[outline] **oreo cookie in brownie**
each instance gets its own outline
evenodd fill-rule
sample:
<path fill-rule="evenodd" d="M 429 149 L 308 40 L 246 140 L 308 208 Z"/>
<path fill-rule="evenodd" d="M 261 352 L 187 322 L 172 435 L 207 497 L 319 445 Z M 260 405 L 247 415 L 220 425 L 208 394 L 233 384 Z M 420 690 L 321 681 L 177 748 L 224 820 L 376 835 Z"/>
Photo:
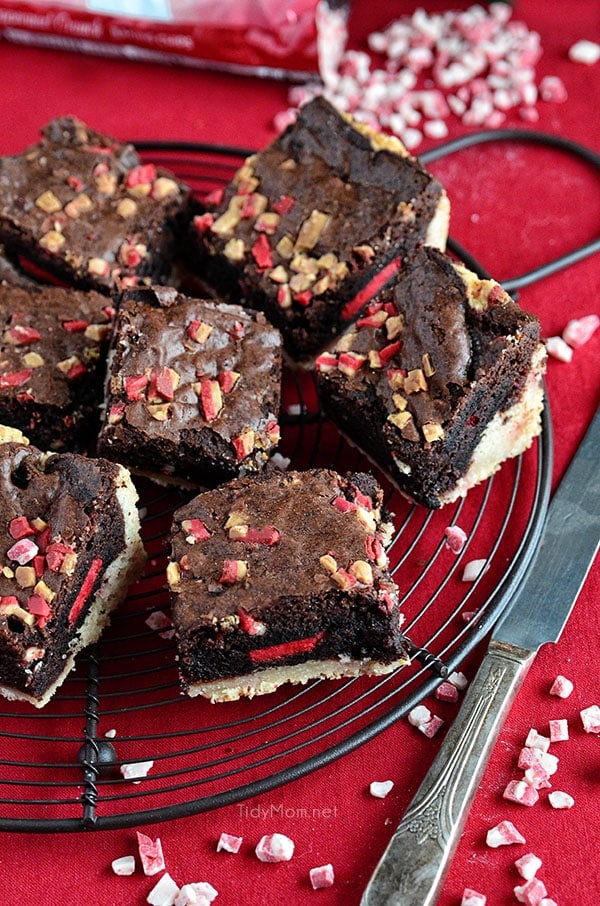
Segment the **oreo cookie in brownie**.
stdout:
<path fill-rule="evenodd" d="M 70 453 L 43 453 L 32 445 L 16 430 L 0 426 L 0 560 L 0 693 L 11 699 L 23 699 L 40 708 L 46 704 L 73 667 L 76 653 L 98 639 L 114 608 L 125 596 L 129 584 L 138 577 L 146 558 L 139 534 L 136 492 L 124 467 Z"/>
<path fill-rule="evenodd" d="M 444 189 L 406 150 L 398 139 L 382 135 L 338 112 L 324 98 L 316 98 L 301 109 L 296 121 L 265 149 L 247 159 L 216 204 L 194 219 L 194 239 L 197 247 L 196 268 L 225 297 L 263 311 L 281 331 L 289 358 L 299 362 L 310 359 L 358 316 L 375 292 L 395 271 L 398 257 L 423 242 L 445 248 L 450 207 Z"/>
<path fill-rule="evenodd" d="M 165 282 L 170 274 L 176 231 L 191 218 L 191 198 L 188 188 L 168 171 L 142 161 L 134 147 L 95 131 L 73 116 L 54 119 L 42 129 L 40 141 L 20 154 L 0 158 L 0 240 L 4 243 L 7 255 L 24 266 L 28 263 L 69 285 L 109 293 L 118 283 Z"/>
<path fill-rule="evenodd" d="M 526 450 L 540 430 L 540 416 L 543 405 L 543 376 L 546 356 L 537 319 L 520 308 L 496 281 L 483 279 L 435 249 L 423 248 L 404 264 L 392 285 L 383 291 L 349 332 L 316 359 L 317 386 L 324 410 L 342 432 L 375 462 L 409 498 L 434 509 L 465 495 L 471 487 L 493 474 L 503 461 Z"/>
<path fill-rule="evenodd" d="M 385 550 L 393 528 L 382 506 L 382 490 L 372 475 L 363 472 L 343 476 L 333 471 L 316 469 L 303 472 L 278 472 L 240 479 L 199 495 L 174 513 L 168 574 L 182 688 L 190 696 L 202 695 L 215 702 L 272 692 L 284 682 L 303 683 L 311 679 L 387 673 L 407 661 L 396 587 L 389 573 Z"/>
<path fill-rule="evenodd" d="M 21 429 L 41 449 L 64 450 L 90 449 L 95 445 L 99 428 L 99 407 L 103 397 L 102 391 L 110 328 L 114 310 L 105 296 L 93 291 L 88 292 L 56 287 L 33 287 L 26 289 L 0 284 L 0 423 Z"/>
<path fill-rule="evenodd" d="M 171 287 L 128 289 L 121 298 L 108 361 L 105 416 L 99 438 L 99 452 L 161 482 L 210 486 L 240 475 L 260 471 L 276 448 L 280 433 L 278 421 L 281 385 L 281 336 L 262 314 L 250 312 L 240 307 L 185 297 Z"/>

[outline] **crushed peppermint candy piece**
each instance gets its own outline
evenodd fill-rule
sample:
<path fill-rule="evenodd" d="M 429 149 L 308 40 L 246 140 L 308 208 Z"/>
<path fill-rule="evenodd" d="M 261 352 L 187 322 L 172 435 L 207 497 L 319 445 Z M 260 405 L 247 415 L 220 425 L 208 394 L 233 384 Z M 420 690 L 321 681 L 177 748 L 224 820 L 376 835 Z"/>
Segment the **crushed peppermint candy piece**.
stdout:
<path fill-rule="evenodd" d="M 535 877 L 522 885 L 514 887 L 514 893 L 518 902 L 526 905 L 524 906 L 539 906 L 540 901 L 546 896 L 547 891 L 544 883 Z"/>
<path fill-rule="evenodd" d="M 571 809 L 575 803 L 574 798 L 569 794 L 563 791 L 555 790 L 548 794 L 548 800 L 553 809 Z"/>
<path fill-rule="evenodd" d="M 289 89 L 288 101 L 293 106 L 277 115 L 276 124 L 279 132 L 293 120 L 298 108 L 320 94 L 340 110 L 375 129 L 395 133 L 410 151 L 426 137 L 435 140 L 443 139 L 449 131 L 445 120 L 454 115 L 466 126 L 498 128 L 512 109 L 531 121 L 538 113 L 535 104 L 542 92 L 542 84 L 537 88 L 535 67 L 542 54 L 540 36 L 523 22 L 510 20 L 513 12 L 509 4 L 492 3 L 488 9 L 476 4 L 461 10 L 450 10 L 442 15 L 420 9 L 393 21 L 384 30 L 373 32 L 367 39 L 369 53 L 348 48 L 348 27 L 337 29 L 335 40 L 329 40 L 329 27 L 324 24 L 329 16 L 317 18 L 321 80 Z M 556 76 L 544 79 L 543 96 L 545 101 L 562 102 L 566 96 L 564 85 Z M 591 49 L 575 51 L 585 61 L 591 58 Z"/>
<path fill-rule="evenodd" d="M 124 779 L 139 782 L 139 778 L 146 777 L 151 768 L 153 767 L 154 763 L 153 761 L 146 761 L 120 765 L 120 771 Z"/>
<path fill-rule="evenodd" d="M 513 780 L 508 783 L 503 793 L 503 798 L 512 802 L 529 807 L 535 805 L 539 799 L 539 795 L 536 789 L 525 780 Z"/>
<path fill-rule="evenodd" d="M 382 799 L 386 797 L 392 789 L 394 785 L 394 781 L 388 780 L 379 782 L 375 781 L 371 782 L 369 789 L 370 793 L 373 797 Z"/>
<path fill-rule="evenodd" d="M 444 720 L 435 715 L 432 715 L 431 719 L 420 724 L 417 729 L 428 738 L 433 738 L 444 724 Z"/>
<path fill-rule="evenodd" d="M 537 763 L 528 768 L 524 773 L 524 781 L 536 790 L 544 789 L 552 786 L 549 780 L 550 774 L 543 766 L 541 763 Z"/>
<path fill-rule="evenodd" d="M 119 876 L 129 876 L 133 874 L 135 870 L 135 859 L 133 855 L 128 855 L 116 859 L 112 861 L 111 866 L 114 873 Z"/>
<path fill-rule="evenodd" d="M 550 739 L 538 733 L 538 732 L 535 728 L 531 728 L 525 741 L 525 747 L 537 749 L 547 753 L 550 745 Z"/>
<path fill-rule="evenodd" d="M 486 843 L 489 848 L 496 848 L 505 845 L 525 843 L 525 839 L 512 822 L 508 820 L 503 820 L 497 825 L 489 829 L 486 836 Z"/>
<path fill-rule="evenodd" d="M 457 555 L 462 551 L 467 539 L 467 535 L 465 531 L 457 525 L 449 525 L 444 531 L 446 547 L 453 553 Z"/>
<path fill-rule="evenodd" d="M 575 349 L 579 348 L 589 341 L 597 329 L 600 325 L 600 315 L 592 314 L 578 319 L 573 319 L 568 322 L 562 333 L 562 338 L 571 348 Z"/>
<path fill-rule="evenodd" d="M 592 65 L 600 59 L 600 44 L 586 39 L 583 39 L 578 41 L 569 48 L 568 55 L 570 60 L 588 65 Z"/>
<path fill-rule="evenodd" d="M 560 77 L 547 75 L 541 80 L 539 88 L 539 93 L 542 100 L 547 102 L 562 103 L 567 100 L 568 94 L 565 86 Z"/>
<path fill-rule="evenodd" d="M 163 638 L 169 639 L 173 637 L 175 632 L 172 625 L 171 619 L 162 611 L 157 610 L 150 613 L 144 623 L 153 631 L 158 631 L 158 634 Z"/>
<path fill-rule="evenodd" d="M 580 714 L 584 729 L 586 733 L 600 734 L 600 707 L 594 704 L 580 711 Z"/>
<path fill-rule="evenodd" d="M 549 694 L 565 699 L 569 697 L 573 691 L 574 687 L 572 681 L 561 675 L 557 675 L 550 688 Z"/>
<path fill-rule="evenodd" d="M 458 701 L 459 695 L 457 687 L 448 681 L 443 681 L 436 689 L 434 694 L 437 699 L 442 701 L 453 702 Z"/>
<path fill-rule="evenodd" d="M 487 898 L 484 894 L 478 892 L 470 888 L 464 888 L 460 906 L 486 906 Z"/>
<path fill-rule="evenodd" d="M 570 345 L 568 345 L 562 337 L 557 336 L 553 336 L 546 339 L 546 348 L 549 355 L 554 358 L 562 362 L 567 363 L 571 362 L 573 355 L 573 351 Z"/>
<path fill-rule="evenodd" d="M 515 866 L 520 875 L 526 880 L 530 880 L 535 877 L 535 876 L 542 865 L 542 860 L 533 853 L 528 853 L 515 861 Z"/>
<path fill-rule="evenodd" d="M 214 901 L 218 895 L 218 891 L 208 882 L 196 882 L 183 885 L 176 895 L 172 906 L 207 906 Z"/>
<path fill-rule="evenodd" d="M 231 853 L 238 853 L 243 842 L 243 838 L 222 832 L 217 845 L 217 852 L 224 851 Z"/>
<path fill-rule="evenodd" d="M 294 850 L 294 844 L 292 840 L 284 834 L 275 833 L 271 835 L 264 835 L 260 840 L 256 847 L 255 852 L 257 857 L 260 861 L 272 863 L 291 860 Z"/>
<path fill-rule="evenodd" d="M 314 890 L 333 886 L 335 879 L 334 870 L 332 864 L 330 863 L 325 865 L 313 868 L 309 870 L 309 879 Z"/>
<path fill-rule="evenodd" d="M 462 576 L 462 582 L 473 582 L 483 574 L 489 567 L 488 561 L 485 559 L 476 559 L 471 561 L 470 561 L 465 565 Z"/>
<path fill-rule="evenodd" d="M 145 875 L 151 876 L 165 869 L 165 862 L 160 837 L 154 841 L 148 836 L 138 831 L 137 836 L 139 853 L 142 866 Z"/>
<path fill-rule="evenodd" d="M 549 725 L 550 739 L 552 743 L 563 741 L 567 741 L 569 738 L 568 719 L 554 719 L 549 721 Z"/>
<path fill-rule="evenodd" d="M 520 752 L 517 766 L 525 771 L 540 765 L 546 772 L 550 776 L 557 772 L 559 758 L 553 755 L 534 748 L 524 747 Z"/>
<path fill-rule="evenodd" d="M 117 732 L 115 728 L 110 728 L 112 729 L 107 730 L 104 734 L 105 737 L 111 739 L 115 738 L 117 734 Z"/>
<path fill-rule="evenodd" d="M 148 894 L 146 901 L 151 906 L 174 906 L 176 896 L 179 892 L 179 888 L 167 871 L 165 872 L 157 883 Z"/>
<path fill-rule="evenodd" d="M 558 906 L 558 904 L 554 899 L 546 897 L 543 897 L 539 902 L 538 906 Z"/>
<path fill-rule="evenodd" d="M 431 720 L 432 715 L 428 708 L 422 704 L 412 709 L 408 714 L 408 720 L 410 724 L 418 728 L 421 725 Z"/>
<path fill-rule="evenodd" d="M 454 671 L 447 676 L 447 681 L 453 685 L 458 689 L 462 691 L 467 688 L 468 684 L 468 680 L 464 673 L 460 671 Z"/>

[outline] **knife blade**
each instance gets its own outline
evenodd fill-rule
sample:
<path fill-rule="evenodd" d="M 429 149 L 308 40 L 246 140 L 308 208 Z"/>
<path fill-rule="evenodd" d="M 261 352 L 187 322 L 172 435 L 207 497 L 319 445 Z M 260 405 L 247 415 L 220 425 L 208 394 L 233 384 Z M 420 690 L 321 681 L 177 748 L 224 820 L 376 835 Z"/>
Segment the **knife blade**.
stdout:
<path fill-rule="evenodd" d="M 596 554 L 600 538 L 600 479 L 598 473 L 598 451 L 600 447 L 600 409 L 593 420 L 550 504 L 539 547 L 532 564 L 504 615 L 495 627 L 484 658 L 459 711 L 434 761 L 382 856 L 362 896 L 361 906 L 432 906 L 436 901 L 485 766 L 515 697 L 540 647 L 544 644 L 558 641 Z"/>

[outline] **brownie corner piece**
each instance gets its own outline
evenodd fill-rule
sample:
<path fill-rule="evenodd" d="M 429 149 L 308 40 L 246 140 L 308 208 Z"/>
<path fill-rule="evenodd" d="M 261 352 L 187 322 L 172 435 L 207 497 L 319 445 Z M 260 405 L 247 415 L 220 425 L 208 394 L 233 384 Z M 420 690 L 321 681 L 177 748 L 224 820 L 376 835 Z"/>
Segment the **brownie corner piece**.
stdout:
<path fill-rule="evenodd" d="M 357 317 L 382 283 L 391 278 L 398 259 L 423 242 L 445 248 L 450 206 L 443 187 L 397 139 L 379 133 L 341 113 L 321 97 L 302 107 L 295 122 L 263 150 L 248 158 L 227 187 L 220 202 L 192 220 L 197 270 L 226 297 L 263 311 L 282 333 L 286 350 L 292 360 L 306 362 Z"/>
<path fill-rule="evenodd" d="M 302 472 L 277 473 L 239 479 L 198 495 L 174 513 L 168 574 L 182 688 L 190 696 L 200 695 L 214 701 L 228 701 L 272 692 L 284 683 L 304 683 L 312 679 L 384 674 L 408 662 L 396 587 L 389 572 L 386 551 L 393 529 L 382 506 L 382 490 L 370 473 L 339 474 L 333 470 L 315 469 Z"/>
<path fill-rule="evenodd" d="M 121 299 L 109 356 L 105 414 L 99 437 L 99 452 L 161 482 L 210 486 L 247 473 L 260 472 L 279 443 L 280 430 L 278 421 L 281 389 L 281 336 L 261 313 L 254 313 L 239 306 L 187 297 L 168 286 L 127 290 Z"/>
<path fill-rule="evenodd" d="M 21 429 L 32 443 L 45 450 L 78 450 L 93 449 L 97 439 L 107 348 L 114 309 L 105 296 L 95 292 L 48 286 L 22 287 L 0 284 L 0 423 Z"/>
<path fill-rule="evenodd" d="M 316 358 L 317 389 L 326 415 L 410 498 L 432 509 L 450 503 L 493 474 L 504 461 L 525 452 L 540 431 L 544 398 L 543 381 L 546 357 L 537 318 L 522 309 L 495 280 L 483 279 L 434 248 L 422 248 L 406 261 L 394 281 L 371 304 L 349 332 Z"/>
<path fill-rule="evenodd" d="M 69 453 L 44 453 L 27 443 L 27 439 L 16 429 L 0 426 L 0 497 L 2 516 L 0 523 L 0 550 L 3 567 L 0 573 L 0 693 L 11 700 L 21 699 L 39 708 L 44 707 L 72 669 L 78 651 L 98 640 L 113 611 L 126 596 L 128 585 L 139 577 L 146 558 L 140 535 L 136 492 L 127 470 L 117 464 Z"/>
<path fill-rule="evenodd" d="M 126 285 L 139 282 L 165 282 L 170 276 L 176 238 L 192 216 L 192 197 L 188 187 L 167 170 L 142 161 L 134 147 L 97 132 L 75 117 L 65 116 L 50 121 L 41 131 L 40 141 L 19 154 L 0 158 L 0 240 L 11 258 L 73 286 L 110 293 L 122 282 Z"/>

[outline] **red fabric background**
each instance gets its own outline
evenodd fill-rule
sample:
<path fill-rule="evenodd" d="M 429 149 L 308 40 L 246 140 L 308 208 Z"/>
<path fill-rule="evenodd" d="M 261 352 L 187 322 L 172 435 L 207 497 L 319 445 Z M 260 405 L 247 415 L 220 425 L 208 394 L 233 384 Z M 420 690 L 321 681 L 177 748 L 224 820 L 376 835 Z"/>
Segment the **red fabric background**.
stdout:
<path fill-rule="evenodd" d="M 521 882 L 512 864 L 523 852 L 532 851 L 545 861 L 539 875 L 560 906 L 600 903 L 597 849 L 599 840 L 600 738 L 583 733 L 578 710 L 600 700 L 598 664 L 600 570 L 593 568 L 560 643 L 542 649 L 509 716 L 485 774 L 438 906 L 458 906 L 465 885 L 486 892 L 489 906 L 514 902 L 512 887 Z M 168 870 L 179 883 L 208 879 L 220 892 L 217 903 L 276 906 L 315 902 L 328 906 L 357 905 L 369 876 L 436 751 L 439 740 L 427 741 L 403 720 L 376 739 L 328 767 L 260 798 L 203 815 L 140 829 L 162 839 Z M 39 127 L 56 115 L 74 113 L 101 131 L 132 139 L 174 139 L 259 147 L 273 136 L 272 116 L 287 105 L 285 84 L 24 48 L 1 43 L 0 153 L 15 153 L 36 139 Z M 498 278 L 516 275 L 594 235 L 600 221 L 598 174 L 558 154 L 526 145 L 501 145 L 468 151 L 431 167 L 447 186 L 453 205 L 452 232 Z M 109 867 L 113 858 L 136 851 L 134 830 L 65 835 L 0 834 L 0 891 L 4 902 L 69 906 L 143 903 L 154 881 L 138 872 L 130 878 L 116 878 Z M 566 50 L 578 38 L 600 39 L 600 10 L 593 0 L 556 5 L 537 0 L 519 0 L 514 15 L 541 33 L 544 52 L 537 74 L 560 74 L 570 94 L 566 104 L 540 104 L 539 128 L 598 148 L 597 114 L 600 91 L 600 63 L 589 67 L 568 62 Z M 600 332 L 567 364 L 550 361 L 547 382 L 555 435 L 554 483 L 561 477 L 598 404 Z M 554 811 L 544 802 L 530 810 L 502 801 L 501 789 L 515 774 L 515 757 L 531 725 L 546 732 L 548 718 L 569 717 L 572 740 L 552 747 L 561 760 L 555 785 L 576 797 L 571 811 Z M 600 270 L 597 256 L 522 292 L 521 303 L 540 317 L 545 336 L 560 332 L 568 319 L 598 310 Z M 415 7 L 412 3 L 356 0 L 353 26 L 356 37 Z M 262 865 L 252 851 L 261 834 L 277 831 L 291 835 L 297 850 L 290 864 Z M 486 829 L 506 818 L 513 820 L 527 839 L 526 847 L 491 850 L 485 846 Z M 337 877 L 334 888 L 313 893 L 307 879 L 309 867 L 332 861 Z M 221 830 L 245 837 L 240 855 L 215 854 L 215 844 Z M 573 695 L 565 701 L 548 696 L 547 691 L 556 673 L 564 673 L 576 683 Z M 374 779 L 394 779 L 395 788 L 383 802 L 368 796 L 368 785 Z M 471 677 L 483 652 L 481 646 L 462 668 Z M 439 11 L 452 4 L 430 2 L 426 8 Z M 453 706 L 446 706 L 444 716 L 451 720 Z M 319 818 L 302 817 L 304 808 Z M 522 126 L 517 117 L 506 125 Z"/>

